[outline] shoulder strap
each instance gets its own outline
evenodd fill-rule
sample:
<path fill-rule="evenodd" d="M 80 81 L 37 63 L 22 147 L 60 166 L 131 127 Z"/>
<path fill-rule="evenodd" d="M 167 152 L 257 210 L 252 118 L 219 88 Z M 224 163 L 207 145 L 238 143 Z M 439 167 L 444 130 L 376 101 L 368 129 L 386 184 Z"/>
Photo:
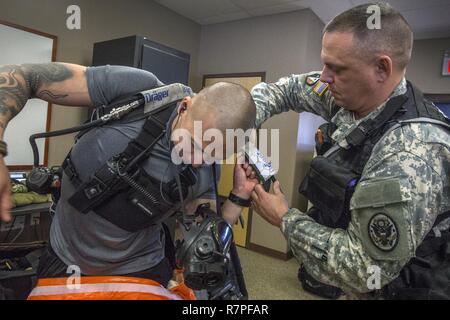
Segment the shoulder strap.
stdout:
<path fill-rule="evenodd" d="M 369 119 L 360 123 L 346 138 L 347 143 L 352 146 L 358 146 L 369 136 L 376 130 L 381 128 L 384 124 L 392 118 L 397 111 L 405 104 L 408 99 L 408 95 L 399 95 L 389 100 L 384 108 L 377 117 L 373 119 Z"/>
<path fill-rule="evenodd" d="M 408 81 L 408 84 L 412 89 L 414 101 L 418 112 L 418 118 L 429 118 L 439 120 L 445 122 L 450 123 L 450 121 L 432 102 L 425 98 L 423 94 L 420 89 L 419 89 L 414 85 Z"/>
<path fill-rule="evenodd" d="M 169 105 L 163 110 L 155 114 L 152 114 L 148 116 L 140 132 L 137 137 L 129 142 L 125 150 L 120 155 L 127 165 L 127 169 L 132 167 L 144 159 L 157 141 L 163 137 L 166 132 L 166 125 L 172 113 L 176 106 L 177 101 Z"/>
<path fill-rule="evenodd" d="M 443 221 L 448 218 L 450 218 L 450 211 L 446 211 L 446 212 L 439 214 L 436 219 L 433 225 L 433 227 L 437 226 L 438 225 Z"/>

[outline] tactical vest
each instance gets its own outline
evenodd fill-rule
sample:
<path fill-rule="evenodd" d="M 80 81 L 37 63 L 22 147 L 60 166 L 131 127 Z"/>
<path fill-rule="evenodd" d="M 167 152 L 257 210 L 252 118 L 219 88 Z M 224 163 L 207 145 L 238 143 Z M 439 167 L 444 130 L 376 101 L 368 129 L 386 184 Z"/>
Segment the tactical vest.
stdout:
<path fill-rule="evenodd" d="M 86 181 L 81 181 L 73 164 L 70 152 L 63 164 L 64 173 L 77 190 L 68 198 L 68 202 L 81 213 L 85 214 L 92 211 L 119 227 L 127 231 L 134 232 L 163 221 L 174 207 L 174 206 L 188 196 L 188 188 L 197 182 L 197 176 L 196 171 L 192 166 L 188 166 L 172 180 L 164 183 L 155 179 L 146 173 L 142 165 L 149 155 L 154 146 L 166 133 L 166 125 L 178 104 L 189 93 L 183 85 L 175 84 L 148 91 L 146 99 L 147 104 L 142 108 L 137 109 L 119 120 L 126 122 L 146 119 L 140 132 L 135 139 L 130 141 L 124 151 L 112 157 Z"/>
<path fill-rule="evenodd" d="M 315 221 L 330 228 L 336 228 L 347 229 L 351 219 L 350 210 L 350 200 L 361 176 L 364 168 L 377 142 L 390 130 L 410 122 L 424 122 L 440 125 L 450 130 L 450 122 L 432 103 L 425 99 L 420 91 L 408 82 L 406 93 L 389 100 L 384 108 L 377 117 L 362 122 L 345 138 L 349 148 L 343 148 L 333 142 L 331 136 L 336 129 L 336 125 L 331 123 L 324 124 L 318 129 L 323 133 L 322 137 L 316 137 L 316 149 L 318 156 L 312 160 L 309 173 L 302 182 L 298 191 L 309 199 L 313 206 L 308 212 Z M 450 232 L 442 232 L 442 237 L 436 238 L 431 231 L 421 245 L 417 248 L 416 255 L 402 270 L 400 276 L 382 289 L 381 295 L 385 298 L 405 299 L 450 298 L 450 247 Z M 440 213 L 437 219 L 435 225 L 450 216 L 450 212 Z"/>

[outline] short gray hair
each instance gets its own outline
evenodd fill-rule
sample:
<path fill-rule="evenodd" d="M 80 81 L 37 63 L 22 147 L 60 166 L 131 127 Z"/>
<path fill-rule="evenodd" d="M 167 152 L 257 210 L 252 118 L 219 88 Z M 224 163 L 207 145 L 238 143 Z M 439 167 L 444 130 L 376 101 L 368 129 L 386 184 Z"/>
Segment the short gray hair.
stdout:
<path fill-rule="evenodd" d="M 359 53 L 363 56 L 370 57 L 378 53 L 383 53 L 389 55 L 399 70 L 404 70 L 410 61 L 413 43 L 413 34 L 410 26 L 403 16 L 389 4 L 380 2 L 361 5 L 352 8 L 338 15 L 329 22 L 324 28 L 323 33 L 342 32 L 350 32 L 354 34 L 357 42 L 356 44 L 359 49 Z M 367 25 L 368 20 L 372 14 L 367 12 L 367 8 L 373 5 L 380 7 L 380 15 L 381 29 L 369 29 Z"/>

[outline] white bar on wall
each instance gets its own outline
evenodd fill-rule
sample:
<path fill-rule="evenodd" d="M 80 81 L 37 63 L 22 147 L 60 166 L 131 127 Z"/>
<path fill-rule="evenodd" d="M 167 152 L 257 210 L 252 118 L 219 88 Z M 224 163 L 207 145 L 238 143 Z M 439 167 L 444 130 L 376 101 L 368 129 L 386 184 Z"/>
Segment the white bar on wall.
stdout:
<path fill-rule="evenodd" d="M 48 103 L 39 99 L 33 99 L 28 101 L 24 108 L 24 110 L 11 120 L 6 129 L 4 139 L 8 145 L 8 151 L 9 155 L 4 159 L 7 165 L 33 165 L 33 156 L 31 147 L 29 143 L 29 136 L 35 133 L 46 131 L 47 115 Z M 36 34 L 0 24 L 0 43 L 3 44 L 0 53 L 0 65 L 31 63 L 47 63 L 52 61 L 53 39 L 42 36 Z M 43 164 L 45 149 L 45 140 L 40 138 L 37 142 L 40 158 L 40 164 Z"/>

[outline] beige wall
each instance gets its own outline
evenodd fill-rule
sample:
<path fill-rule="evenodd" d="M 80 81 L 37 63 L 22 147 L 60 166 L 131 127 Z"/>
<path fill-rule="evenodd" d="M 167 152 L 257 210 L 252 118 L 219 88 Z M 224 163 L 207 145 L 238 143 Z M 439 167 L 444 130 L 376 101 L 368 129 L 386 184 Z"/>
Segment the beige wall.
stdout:
<path fill-rule="evenodd" d="M 201 27 L 193 22 L 149 0 L 136 0 L 132 2 L 117 0 L 76 1 L 66 0 L 17 0 L 0 2 L 0 19 L 19 24 L 58 36 L 58 47 L 57 60 L 87 65 L 91 63 L 93 42 L 101 41 L 136 34 L 143 35 L 151 39 L 191 54 L 190 85 L 197 91 L 200 87 L 202 74 L 266 71 L 266 81 L 272 82 L 286 75 L 321 69 L 320 57 L 322 22 L 309 9 L 288 13 L 242 20 Z M 313 134 L 320 120 L 310 115 L 288 112 L 270 119 L 262 127 L 280 129 L 280 153 L 283 161 L 278 177 L 292 206 L 305 210 L 306 202 L 297 192 L 298 185 L 306 172 L 313 153 Z M 450 38 L 444 39 L 422 40 L 415 41 L 413 55 L 407 77 L 427 93 L 450 93 L 450 77 L 440 77 L 443 51 L 450 49 Z M 287 252 L 286 242 L 278 229 L 263 221 L 258 215 L 253 215 L 252 242 L 282 252 Z M 51 126 L 52 130 L 68 127 L 81 123 L 87 115 L 84 109 L 54 106 Z M 51 139 L 49 156 L 50 164 L 60 164 L 73 142 L 69 136 Z M 71 4 L 79 4 L 82 11 L 82 28 L 79 32 L 66 29 L 66 7 Z"/>
<path fill-rule="evenodd" d="M 266 71 L 266 81 L 273 82 L 286 75 L 320 69 L 320 53 L 322 22 L 308 9 L 295 12 L 254 18 L 202 27 L 199 58 L 199 75 L 221 73 L 255 72 Z M 299 178 L 295 176 L 299 163 L 297 159 L 297 139 L 299 127 L 299 115 L 293 111 L 272 118 L 263 124 L 263 128 L 280 128 L 280 153 L 282 157 L 282 166 L 279 172 L 278 177 L 289 200 L 298 203 L 297 190 Z M 287 252 L 286 242 L 279 229 L 268 224 L 254 213 L 252 223 L 251 242 L 269 248 L 282 252 Z"/>
<path fill-rule="evenodd" d="M 90 66 L 92 58 L 93 43 L 137 34 L 185 52 L 191 54 L 190 85 L 197 89 L 201 83 L 196 73 L 198 57 L 198 49 L 201 29 L 199 25 L 149 0 L 135 0 L 131 1 L 115 0 L 38 0 L 0 1 L 0 19 L 58 36 L 57 61 L 69 62 Z M 51 130 L 69 127 L 80 124 L 86 119 L 87 111 L 83 108 L 73 108 L 54 106 L 52 114 Z M 49 164 L 53 165 L 60 164 L 73 143 L 72 136 L 51 138 L 49 150 Z M 81 7 L 81 30 L 67 30 L 66 25 L 66 8 L 73 3 Z"/>
<path fill-rule="evenodd" d="M 441 93 L 450 94 L 450 76 L 442 77 L 442 71 L 443 55 L 446 50 L 450 50 L 450 38 L 443 38 L 441 39 L 420 40 L 414 41 L 412 57 L 407 73 L 407 78 L 420 88 L 425 93 Z"/>

